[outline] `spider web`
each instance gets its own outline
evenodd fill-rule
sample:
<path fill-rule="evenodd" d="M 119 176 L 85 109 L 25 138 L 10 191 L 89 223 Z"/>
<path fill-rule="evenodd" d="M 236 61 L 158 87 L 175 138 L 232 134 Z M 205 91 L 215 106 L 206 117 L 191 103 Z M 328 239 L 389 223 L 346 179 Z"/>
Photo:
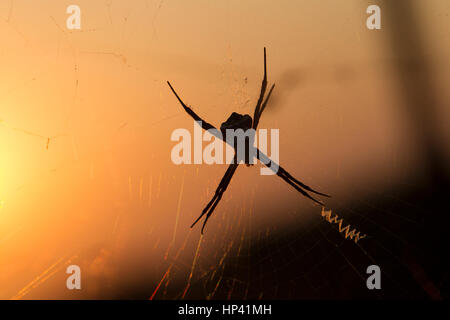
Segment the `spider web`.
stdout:
<path fill-rule="evenodd" d="M 179 273 L 185 274 L 187 282 L 178 287 L 174 284 L 170 285 L 167 275 L 155 289 L 151 297 L 157 299 L 294 299 L 303 298 L 307 299 L 366 298 L 417 298 L 445 294 L 445 272 L 434 274 L 433 282 L 442 284 L 439 288 L 428 288 L 418 274 L 425 274 L 415 259 L 424 255 L 424 251 L 415 250 L 416 258 L 410 258 L 411 248 L 417 249 L 420 245 L 421 237 L 417 237 L 423 230 L 420 218 L 428 209 L 404 199 L 402 195 L 394 196 L 392 192 L 380 193 L 375 191 L 375 200 L 369 198 L 358 201 L 350 206 L 336 204 L 340 216 L 352 225 L 369 234 L 368 238 L 356 242 L 344 238 L 335 225 L 328 223 L 319 214 L 320 209 L 309 210 L 308 214 L 315 216 L 312 223 L 305 223 L 300 213 L 294 209 L 282 211 L 290 216 L 287 225 L 296 226 L 290 228 L 272 226 L 258 232 L 256 236 L 246 235 L 245 219 L 250 225 L 256 214 L 250 208 L 247 212 L 244 208 L 229 218 L 233 220 L 228 222 L 224 221 L 219 236 L 208 239 L 209 243 L 203 243 L 201 237 L 192 263 L 174 260 L 169 266 L 169 275 L 176 278 Z M 366 268 L 373 264 L 380 265 L 383 276 L 383 291 L 368 291 L 366 284 Z M 208 246 L 214 247 L 214 253 L 209 253 Z"/>

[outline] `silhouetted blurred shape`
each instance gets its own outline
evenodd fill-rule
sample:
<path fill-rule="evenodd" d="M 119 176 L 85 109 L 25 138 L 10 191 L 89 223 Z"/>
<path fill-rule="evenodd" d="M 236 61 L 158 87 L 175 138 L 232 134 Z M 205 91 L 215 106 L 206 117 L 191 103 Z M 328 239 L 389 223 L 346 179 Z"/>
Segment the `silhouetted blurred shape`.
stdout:
<path fill-rule="evenodd" d="M 443 151 L 440 147 L 439 137 L 435 129 L 438 117 L 436 104 L 437 100 L 433 93 L 432 84 L 433 75 L 426 57 L 422 31 L 420 27 L 421 21 L 417 19 L 417 14 L 413 1 L 406 0 L 382 1 L 382 11 L 385 16 L 384 21 L 389 21 L 383 25 L 389 38 L 389 45 L 395 58 L 393 67 L 397 74 L 401 92 L 404 100 L 403 108 L 405 120 L 410 122 L 411 127 L 414 131 L 412 134 L 418 148 L 423 152 L 425 171 L 431 185 L 436 186 L 442 186 L 447 185 L 448 169 L 444 161 Z"/>
<path fill-rule="evenodd" d="M 437 98 L 433 92 L 432 83 L 433 75 L 427 58 L 422 30 L 415 2 L 406 0 L 397 0 L 395 1 L 383 1 L 381 5 L 385 18 L 383 27 L 388 35 L 389 45 L 395 58 L 393 68 L 397 75 L 404 104 L 402 104 L 404 117 L 412 129 L 411 134 L 419 150 L 422 154 L 425 177 L 421 187 L 411 191 L 410 195 L 411 199 L 420 199 L 426 209 L 423 219 L 423 232 L 417 235 L 415 247 L 421 248 L 415 251 L 417 257 L 413 258 L 410 252 L 411 248 L 406 248 L 409 258 L 402 262 L 409 266 L 418 265 L 414 259 L 418 259 L 426 267 L 426 272 L 434 283 L 443 283 L 449 266 L 448 252 L 449 248 L 448 241 L 443 241 L 444 235 L 448 233 L 449 220 L 448 181 L 448 167 L 445 161 L 442 139 L 436 130 L 438 117 Z M 425 292 L 431 292 L 424 287 Z M 433 298 L 437 295 L 428 295 Z M 446 290 L 443 286 L 441 290 Z"/>

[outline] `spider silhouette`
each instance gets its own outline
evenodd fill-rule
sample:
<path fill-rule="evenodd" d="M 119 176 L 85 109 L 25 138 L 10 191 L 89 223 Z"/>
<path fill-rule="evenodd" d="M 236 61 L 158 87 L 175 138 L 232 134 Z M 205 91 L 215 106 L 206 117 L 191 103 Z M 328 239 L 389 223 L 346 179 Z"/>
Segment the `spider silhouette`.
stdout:
<path fill-rule="evenodd" d="M 203 129 L 208 131 L 233 147 L 235 151 L 235 156 L 220 182 L 213 197 L 203 210 L 200 216 L 194 222 L 191 226 L 191 229 L 206 213 L 206 217 L 201 230 L 202 235 L 207 222 L 221 199 L 229 184 L 240 162 L 237 158 L 237 143 L 230 143 L 226 137 L 227 129 L 241 129 L 245 131 L 249 129 L 256 130 L 263 111 L 264 111 L 274 88 L 275 84 L 272 85 L 267 95 L 264 99 L 267 87 L 266 47 L 264 49 L 264 76 L 262 82 L 261 91 L 254 112 L 253 120 L 249 114 L 243 115 L 233 112 L 225 122 L 221 124 L 220 130 L 221 136 L 213 133 L 219 131 L 212 125 L 201 118 L 189 107 L 180 98 L 168 80 L 167 82 L 170 88 L 184 109 Z M 246 154 L 244 163 L 248 165 L 253 164 L 249 156 L 249 150 L 254 147 L 256 158 L 262 162 L 286 182 L 293 187 L 304 196 L 318 204 L 323 206 L 323 203 L 310 196 L 308 191 L 322 196 L 329 197 L 329 195 L 316 191 L 296 179 L 283 168 L 274 162 L 266 155 L 246 140 L 245 150 Z"/>

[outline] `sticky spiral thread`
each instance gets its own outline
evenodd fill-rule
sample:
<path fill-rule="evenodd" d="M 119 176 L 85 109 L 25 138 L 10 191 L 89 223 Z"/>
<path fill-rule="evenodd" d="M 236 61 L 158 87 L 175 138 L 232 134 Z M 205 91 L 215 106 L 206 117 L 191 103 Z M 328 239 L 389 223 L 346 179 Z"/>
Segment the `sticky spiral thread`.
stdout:
<path fill-rule="evenodd" d="M 356 229 L 350 229 L 350 225 L 345 226 L 347 227 L 342 227 L 343 223 L 343 219 L 341 218 L 336 214 L 332 218 L 332 210 L 326 210 L 323 206 L 321 214 L 324 219 L 330 223 L 333 223 L 338 224 L 339 230 L 339 232 L 344 234 L 345 239 L 350 238 L 350 240 L 354 240 L 355 244 L 356 243 L 360 240 L 367 237 L 367 235 L 365 234 L 361 234 L 358 230 L 358 233 Z"/>

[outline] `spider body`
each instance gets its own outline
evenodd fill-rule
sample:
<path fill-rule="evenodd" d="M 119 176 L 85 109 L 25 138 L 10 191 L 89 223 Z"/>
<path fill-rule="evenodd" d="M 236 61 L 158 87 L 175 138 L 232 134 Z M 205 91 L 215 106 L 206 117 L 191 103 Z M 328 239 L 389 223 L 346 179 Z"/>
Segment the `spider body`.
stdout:
<path fill-rule="evenodd" d="M 238 157 L 234 160 L 238 163 L 242 161 L 248 166 L 252 165 L 251 149 L 251 145 L 254 141 L 255 130 L 249 131 L 248 130 L 252 129 L 253 120 L 250 115 L 247 114 L 243 115 L 233 112 L 226 121 L 221 124 L 220 129 L 224 140 L 228 141 L 232 138 L 227 135 L 231 132 L 228 130 L 232 130 L 234 136 L 233 137 L 232 146 L 233 146 Z M 243 141 L 244 145 L 243 151 L 245 155 L 240 154 L 238 148 L 239 141 Z"/>
<path fill-rule="evenodd" d="M 213 197 L 203 210 L 202 213 L 192 225 L 192 228 L 205 214 L 206 216 L 201 232 L 203 233 L 206 223 L 221 199 L 229 184 L 240 162 L 243 161 L 245 164 L 250 165 L 254 156 L 268 167 L 272 169 L 272 165 L 278 169 L 274 171 L 277 175 L 303 195 L 318 204 L 323 205 L 322 203 L 311 196 L 308 191 L 323 196 L 329 197 L 328 195 L 318 192 L 296 179 L 283 168 L 271 160 L 263 153 L 253 146 L 255 132 L 261 116 L 267 105 L 269 99 L 274 88 L 273 84 L 265 98 L 267 84 L 266 51 L 264 47 L 264 75 L 260 94 L 254 112 L 253 118 L 247 114 L 243 115 L 233 112 L 226 121 L 221 124 L 220 131 L 222 134 L 221 139 L 225 142 L 232 145 L 235 150 L 235 159 L 229 166 L 218 186 Z M 182 101 L 169 82 L 168 83 L 170 88 L 186 112 L 205 130 L 217 130 L 214 126 L 200 118 L 195 112 Z M 245 160 L 239 152 L 239 147 L 242 147 L 237 140 L 242 144 L 243 139 L 245 139 Z M 231 141 L 230 132 L 228 129 L 234 130 L 233 142 Z M 250 154 L 250 150 L 255 151 L 252 157 Z"/>
<path fill-rule="evenodd" d="M 233 112 L 226 121 L 221 124 L 220 129 L 223 135 L 227 129 L 232 129 L 234 130 L 241 129 L 245 131 L 251 128 L 252 128 L 252 126 L 253 120 L 251 116 L 247 114 L 243 115 L 239 114 L 240 113 Z"/>

